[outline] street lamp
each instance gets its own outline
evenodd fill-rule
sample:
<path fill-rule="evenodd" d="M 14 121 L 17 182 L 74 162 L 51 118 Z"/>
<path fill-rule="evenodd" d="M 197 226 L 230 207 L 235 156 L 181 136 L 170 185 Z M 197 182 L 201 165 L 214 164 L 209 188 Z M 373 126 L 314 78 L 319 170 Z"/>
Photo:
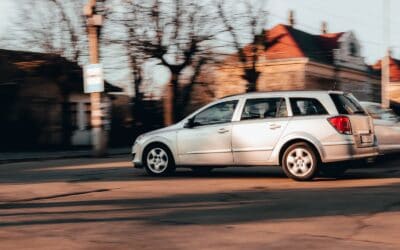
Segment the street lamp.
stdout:
<path fill-rule="evenodd" d="M 390 92 L 389 94 L 390 88 L 390 52 L 390 0 L 384 0 L 383 3 L 383 19 L 384 19 L 383 23 L 384 27 L 383 27 L 386 52 L 384 57 L 382 61 L 381 88 L 381 103 L 382 107 L 387 108 L 389 108 L 390 104 Z"/>

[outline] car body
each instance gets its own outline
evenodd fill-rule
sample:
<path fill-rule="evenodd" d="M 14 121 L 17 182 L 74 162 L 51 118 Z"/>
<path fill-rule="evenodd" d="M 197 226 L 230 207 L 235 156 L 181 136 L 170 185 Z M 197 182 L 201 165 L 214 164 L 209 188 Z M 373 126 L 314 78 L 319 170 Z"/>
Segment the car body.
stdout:
<path fill-rule="evenodd" d="M 387 108 L 382 108 L 381 104 L 373 102 L 360 102 L 360 103 L 372 117 L 373 119 L 375 130 L 375 134 L 377 139 L 379 151 L 382 154 L 386 154 L 391 153 L 400 152 L 400 119 L 391 109 Z"/>
<path fill-rule="evenodd" d="M 171 170 L 176 166 L 183 166 L 198 169 L 206 167 L 247 166 L 259 166 L 282 165 L 287 175 L 295 180 L 309 180 L 317 173 L 317 163 L 324 163 L 346 161 L 377 156 L 377 150 L 371 117 L 367 115 L 352 95 L 336 91 L 278 91 L 276 92 L 260 92 L 243 94 L 226 97 L 211 103 L 196 111 L 178 123 L 171 126 L 141 135 L 136 140 L 132 148 L 133 162 L 136 167 L 144 166 L 149 173 L 153 175 L 166 174 L 165 165 L 172 165 Z M 353 111 L 346 110 L 346 104 L 342 102 L 348 102 Z M 313 171 L 307 172 L 307 166 L 313 166 Z M 168 163 L 163 165 L 163 160 L 167 159 Z"/>

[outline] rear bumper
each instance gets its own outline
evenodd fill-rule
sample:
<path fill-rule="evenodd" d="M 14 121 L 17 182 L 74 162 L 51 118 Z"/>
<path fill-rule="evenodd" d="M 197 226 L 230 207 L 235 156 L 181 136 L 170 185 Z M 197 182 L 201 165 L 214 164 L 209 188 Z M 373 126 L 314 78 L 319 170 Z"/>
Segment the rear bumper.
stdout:
<path fill-rule="evenodd" d="M 358 147 L 354 144 L 343 144 L 341 145 L 330 145 L 324 146 L 323 151 L 323 156 L 321 160 L 326 163 L 332 162 L 353 160 L 368 158 L 373 158 L 378 156 L 378 146 L 362 147 Z"/>

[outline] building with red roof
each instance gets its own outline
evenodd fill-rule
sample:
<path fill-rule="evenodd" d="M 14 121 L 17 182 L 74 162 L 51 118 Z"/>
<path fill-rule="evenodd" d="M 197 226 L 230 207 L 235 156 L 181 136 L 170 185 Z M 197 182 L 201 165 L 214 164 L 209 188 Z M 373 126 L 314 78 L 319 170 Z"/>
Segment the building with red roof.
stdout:
<path fill-rule="evenodd" d="M 391 56 L 390 59 L 389 70 L 390 68 L 390 82 L 393 83 L 400 82 L 400 60 L 398 59 L 396 59 Z M 380 72 L 382 68 L 382 60 L 379 60 L 371 67 L 375 70 Z"/>
<path fill-rule="evenodd" d="M 361 100 L 380 101 L 381 88 L 379 75 L 371 66 L 367 65 L 361 53 L 361 46 L 356 36 L 352 31 L 333 33 L 328 33 L 326 24 L 324 23 L 320 34 L 312 34 L 297 28 L 292 19 L 289 25 L 279 24 L 263 33 L 263 43 L 269 45 L 257 51 L 257 70 L 261 72 L 257 82 L 257 91 L 290 90 L 316 89 L 325 90 L 340 90 L 352 92 Z M 215 93 L 217 97 L 238 93 L 246 92 L 246 81 L 243 77 L 243 64 L 236 53 L 227 57 L 222 64 L 215 67 L 213 78 L 215 85 Z M 243 48 L 244 53 L 250 57 L 254 45 L 250 44 Z"/>
<path fill-rule="evenodd" d="M 391 56 L 390 57 L 389 70 L 390 80 L 389 91 L 390 99 L 398 104 L 400 104 L 400 60 L 396 59 Z M 382 60 L 378 60 L 373 66 L 372 64 L 372 69 L 376 71 L 378 73 L 376 74 L 381 74 L 382 66 Z"/>

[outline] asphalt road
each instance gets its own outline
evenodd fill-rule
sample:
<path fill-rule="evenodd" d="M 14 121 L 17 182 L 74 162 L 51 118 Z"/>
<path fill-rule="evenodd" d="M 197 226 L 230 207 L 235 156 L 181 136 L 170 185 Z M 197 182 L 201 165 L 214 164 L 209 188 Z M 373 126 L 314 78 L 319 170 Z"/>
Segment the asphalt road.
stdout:
<path fill-rule="evenodd" d="M 165 178 L 155 178 L 146 176 L 143 170 L 133 169 L 128 158 L 109 158 L 105 159 L 73 159 L 7 164 L 0 165 L 0 249 L 7 249 L 400 249 L 400 159 L 381 161 L 372 168 L 351 170 L 342 178 L 337 180 L 324 178 L 302 183 L 287 179 L 279 168 L 233 168 L 219 169 L 209 176 L 195 176 L 188 170 L 182 169 L 173 176 Z"/>

